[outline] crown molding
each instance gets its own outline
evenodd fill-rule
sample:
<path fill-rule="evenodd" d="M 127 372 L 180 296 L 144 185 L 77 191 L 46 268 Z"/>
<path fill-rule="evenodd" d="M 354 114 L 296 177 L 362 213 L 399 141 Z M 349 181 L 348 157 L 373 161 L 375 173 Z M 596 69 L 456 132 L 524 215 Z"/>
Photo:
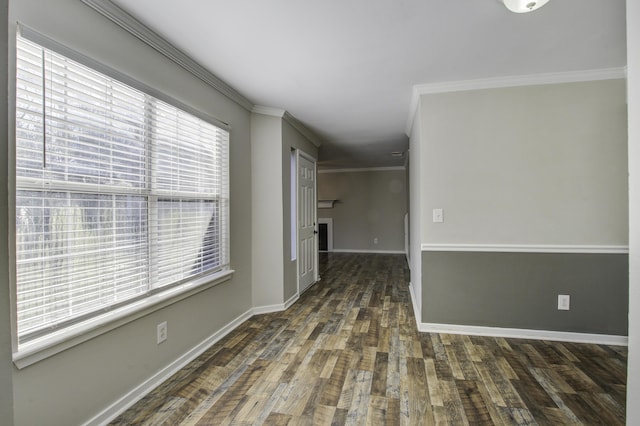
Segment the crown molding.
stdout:
<path fill-rule="evenodd" d="M 534 74 L 530 75 L 498 77 L 494 78 L 467 80 L 433 83 L 414 85 L 410 102 L 409 114 L 405 130 L 406 134 L 410 137 L 418 105 L 419 99 L 421 95 L 488 89 L 529 86 L 594 81 L 626 78 L 626 67 L 612 68 L 578 71 Z"/>
<path fill-rule="evenodd" d="M 319 147 L 322 145 L 322 140 L 313 132 L 308 128 L 301 122 L 287 111 L 285 111 L 283 119 L 295 129 L 309 140 L 314 146 Z"/>
<path fill-rule="evenodd" d="M 279 118 L 283 118 L 286 114 L 286 110 L 277 108 L 258 105 L 254 105 L 251 112 L 263 115 L 271 116 Z"/>
<path fill-rule="evenodd" d="M 615 79 L 624 79 L 626 75 L 624 67 L 613 68 L 579 71 L 537 74 L 517 76 L 511 76 L 481 79 L 424 84 L 414 86 L 414 91 L 419 95 L 471 90 L 538 85 L 580 82 L 591 81 Z"/>
<path fill-rule="evenodd" d="M 239 105 L 249 111 L 253 109 L 253 104 L 245 97 L 229 85 L 202 66 L 148 27 L 126 12 L 121 8 L 109 0 L 80 0 L 86 5 L 90 7 L 151 47 L 189 72 Z"/>
<path fill-rule="evenodd" d="M 274 117 L 281 118 L 289 124 L 311 142 L 314 146 L 319 147 L 321 146 L 322 142 L 315 134 L 286 110 L 278 108 L 256 105 L 251 109 L 251 112 Z"/>

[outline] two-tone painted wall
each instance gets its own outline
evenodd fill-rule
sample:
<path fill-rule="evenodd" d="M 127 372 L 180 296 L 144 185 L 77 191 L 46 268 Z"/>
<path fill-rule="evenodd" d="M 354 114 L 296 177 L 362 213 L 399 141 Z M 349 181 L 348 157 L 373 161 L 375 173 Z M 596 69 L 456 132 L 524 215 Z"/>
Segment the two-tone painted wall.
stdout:
<path fill-rule="evenodd" d="M 412 273 L 420 277 L 420 290 L 412 278 L 413 292 L 422 329 L 460 332 L 503 333 L 512 335 L 581 338 L 571 333 L 627 336 L 628 274 L 627 114 L 624 79 L 609 70 L 605 79 L 532 85 L 490 88 L 423 91 L 418 100 L 411 141 L 412 175 L 412 213 L 420 216 L 412 219 L 412 236 L 420 240 L 420 266 L 413 262 Z M 558 294 L 571 295 L 571 310 L 562 312 L 557 309 Z M 440 223 L 433 220 L 433 209 L 443 209 L 444 220 Z"/>
<path fill-rule="evenodd" d="M 628 132 L 629 136 L 629 228 L 629 241 L 630 251 L 629 264 L 630 268 L 629 285 L 629 338 L 627 388 L 627 425 L 640 424 L 640 404 L 636 404 L 640 393 L 640 3 L 634 0 L 627 0 L 627 68 L 628 90 L 627 94 L 629 114 Z"/>

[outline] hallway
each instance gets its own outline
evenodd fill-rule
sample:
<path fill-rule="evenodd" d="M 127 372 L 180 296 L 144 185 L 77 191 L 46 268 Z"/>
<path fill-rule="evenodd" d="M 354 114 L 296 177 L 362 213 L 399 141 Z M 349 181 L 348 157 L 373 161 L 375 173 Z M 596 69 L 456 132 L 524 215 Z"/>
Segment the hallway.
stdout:
<path fill-rule="evenodd" d="M 627 351 L 625 347 L 469 336 L 417 333 L 408 287 L 409 274 L 404 255 L 322 253 L 320 259 L 321 281 L 311 287 L 288 311 L 254 316 L 116 419 L 112 424 L 176 425 L 261 424 L 283 425 L 306 424 L 424 425 L 429 424 L 624 424 Z"/>

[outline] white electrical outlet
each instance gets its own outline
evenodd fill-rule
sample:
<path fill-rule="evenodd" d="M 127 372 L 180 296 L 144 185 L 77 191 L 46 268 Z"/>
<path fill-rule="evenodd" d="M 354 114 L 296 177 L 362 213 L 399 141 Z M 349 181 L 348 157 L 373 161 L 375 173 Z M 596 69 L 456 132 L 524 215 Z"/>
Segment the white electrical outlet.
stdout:
<path fill-rule="evenodd" d="M 558 295 L 558 310 L 570 310 L 570 295 Z"/>
<path fill-rule="evenodd" d="M 376 244 L 378 244 L 379 241 L 377 237 L 373 239 L 373 243 Z"/>
<path fill-rule="evenodd" d="M 157 344 L 159 344 L 163 342 L 167 339 L 167 322 L 165 321 L 163 322 L 158 324 L 157 327 Z"/>
<path fill-rule="evenodd" d="M 442 223 L 443 221 L 443 209 L 433 209 L 432 212 L 432 219 L 434 223 Z"/>

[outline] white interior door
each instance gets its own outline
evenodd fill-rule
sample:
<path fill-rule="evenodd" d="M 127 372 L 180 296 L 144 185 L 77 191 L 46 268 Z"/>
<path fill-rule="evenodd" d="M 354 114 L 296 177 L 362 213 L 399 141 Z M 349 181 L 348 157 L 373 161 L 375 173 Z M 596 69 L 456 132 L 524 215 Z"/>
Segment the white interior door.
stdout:
<path fill-rule="evenodd" d="M 298 151 L 297 171 L 298 181 L 297 187 L 298 221 L 298 282 L 299 292 L 301 293 L 317 280 L 317 241 L 316 218 L 317 214 L 316 207 L 316 166 L 315 161 L 302 154 Z"/>

